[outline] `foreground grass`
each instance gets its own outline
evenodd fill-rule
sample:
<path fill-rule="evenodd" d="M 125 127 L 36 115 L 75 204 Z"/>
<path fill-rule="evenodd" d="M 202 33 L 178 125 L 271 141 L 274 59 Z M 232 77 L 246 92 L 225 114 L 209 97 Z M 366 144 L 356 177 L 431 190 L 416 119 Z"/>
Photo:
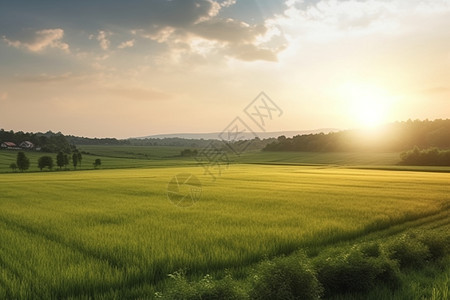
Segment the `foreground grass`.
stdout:
<path fill-rule="evenodd" d="M 250 268 L 244 279 L 236 279 L 229 270 L 224 277 L 215 277 L 208 274 L 201 279 L 189 280 L 182 271 L 170 275 L 172 280 L 166 291 L 158 294 L 159 298 L 187 300 L 202 299 L 256 299 L 260 300 L 285 299 L 340 299 L 344 300 L 357 299 L 422 299 L 445 300 L 449 299 L 450 281 L 450 236 L 449 209 L 445 207 L 442 212 L 435 215 L 400 224 L 388 229 L 375 232 L 361 238 L 344 241 L 328 245 L 318 252 L 308 256 L 301 250 L 288 256 L 284 256 L 264 261 Z"/>
<path fill-rule="evenodd" d="M 60 298 L 103 295 L 129 297 L 147 296 L 160 289 L 170 273 L 183 268 L 191 275 L 219 272 L 226 268 L 239 270 L 268 257 L 290 253 L 303 247 L 320 247 L 343 240 L 363 236 L 373 231 L 438 213 L 448 198 L 450 177 L 449 173 L 400 172 L 313 167 L 233 165 L 215 182 L 203 176 L 201 168 L 168 168 L 15 174 L 0 174 L 2 193 L 0 201 L 0 294 L 12 298 Z M 175 175 L 182 172 L 192 172 L 203 181 L 203 195 L 196 205 L 184 209 L 173 205 L 166 197 L 167 182 Z"/>

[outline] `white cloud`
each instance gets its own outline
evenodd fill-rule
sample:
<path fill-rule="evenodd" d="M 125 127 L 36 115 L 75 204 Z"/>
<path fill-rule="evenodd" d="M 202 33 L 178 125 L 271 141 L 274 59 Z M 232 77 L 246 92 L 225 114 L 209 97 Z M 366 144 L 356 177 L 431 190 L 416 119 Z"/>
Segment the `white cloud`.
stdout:
<path fill-rule="evenodd" d="M 3 40 L 10 46 L 17 48 L 24 48 L 31 52 L 41 52 L 47 48 L 54 48 L 59 49 L 65 52 L 69 52 L 69 45 L 61 41 L 64 36 L 64 30 L 59 28 L 54 29 L 47 29 L 36 31 L 33 37 L 30 41 L 11 40 L 3 36 Z"/>
<path fill-rule="evenodd" d="M 131 39 L 133 40 L 129 40 L 121 43 L 118 47 L 119 49 L 130 48 L 128 47 L 133 47 L 135 43 L 135 39 Z"/>
<path fill-rule="evenodd" d="M 337 38 L 353 36 L 359 37 L 376 33 L 389 34 L 401 34 L 411 26 L 417 25 L 417 21 L 423 21 L 424 17 L 428 18 L 431 16 L 450 12 L 450 0 L 399 0 L 391 1 L 369 0 L 364 1 L 354 0 L 343 1 L 333 0 L 322 0 L 313 5 L 301 8 L 305 1 L 299 0 L 287 0 L 286 4 L 287 8 L 283 14 L 274 18 L 273 22 L 279 25 L 290 39 L 300 38 L 306 40 L 327 42 Z M 426 27 L 425 23 L 420 25 Z"/>
<path fill-rule="evenodd" d="M 236 0 L 227 0 L 223 1 L 220 5 L 223 7 L 229 7 L 235 4 L 236 2 Z"/>
<path fill-rule="evenodd" d="M 108 50 L 110 46 L 110 42 L 108 38 L 111 34 L 110 32 L 105 32 L 107 31 L 100 30 L 98 34 L 96 39 L 99 41 L 100 47 L 104 50 Z"/>

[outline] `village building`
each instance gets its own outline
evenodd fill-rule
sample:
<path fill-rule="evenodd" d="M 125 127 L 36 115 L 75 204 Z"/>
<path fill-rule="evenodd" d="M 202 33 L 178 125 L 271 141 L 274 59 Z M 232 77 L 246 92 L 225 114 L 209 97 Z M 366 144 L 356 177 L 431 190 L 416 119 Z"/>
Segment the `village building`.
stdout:
<path fill-rule="evenodd" d="M 6 149 L 12 149 L 17 148 L 17 145 L 15 143 L 11 142 L 4 142 L 2 143 L 1 143 L 0 147 Z"/>

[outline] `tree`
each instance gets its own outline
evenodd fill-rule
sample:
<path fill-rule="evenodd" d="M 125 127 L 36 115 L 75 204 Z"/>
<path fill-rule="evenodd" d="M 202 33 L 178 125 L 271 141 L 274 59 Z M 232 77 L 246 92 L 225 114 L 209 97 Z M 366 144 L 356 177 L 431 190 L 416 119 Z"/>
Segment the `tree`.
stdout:
<path fill-rule="evenodd" d="M 81 167 L 82 158 L 82 154 L 77 150 L 76 152 L 77 156 L 80 166 Z"/>
<path fill-rule="evenodd" d="M 28 169 L 30 164 L 29 160 L 26 156 L 24 152 L 19 152 L 17 156 L 17 160 L 16 163 L 19 170 L 23 172 L 24 171 Z"/>
<path fill-rule="evenodd" d="M 76 152 L 74 152 L 72 156 L 72 160 L 74 168 L 76 169 L 76 168 L 78 164 L 78 156 Z"/>
<path fill-rule="evenodd" d="M 64 157 L 64 153 L 61 151 L 59 151 L 57 155 L 56 160 L 57 165 L 60 169 L 61 171 L 61 169 L 65 164 L 64 165 L 65 160 Z"/>
<path fill-rule="evenodd" d="M 53 159 L 49 156 L 43 156 L 39 158 L 38 163 L 38 167 L 39 167 L 41 171 L 47 166 L 50 171 L 53 167 Z"/>
<path fill-rule="evenodd" d="M 69 165 L 69 156 L 66 154 L 64 154 L 64 165 L 65 169 L 67 169 L 67 165 Z"/>
<path fill-rule="evenodd" d="M 15 172 L 17 168 L 17 164 L 15 163 L 11 163 L 9 166 L 10 169 L 11 167 L 12 171 L 14 171 Z"/>
<path fill-rule="evenodd" d="M 93 164 L 95 169 L 96 168 L 98 167 L 101 166 L 101 159 L 97 158 L 97 160 L 96 158 Z"/>

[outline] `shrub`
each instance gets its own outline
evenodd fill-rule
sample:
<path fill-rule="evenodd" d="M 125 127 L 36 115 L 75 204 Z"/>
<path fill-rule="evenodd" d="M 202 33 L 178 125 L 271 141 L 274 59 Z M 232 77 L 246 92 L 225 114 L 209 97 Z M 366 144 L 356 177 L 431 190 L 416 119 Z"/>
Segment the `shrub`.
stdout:
<path fill-rule="evenodd" d="M 414 147 L 412 150 L 406 151 L 400 154 L 401 161 L 400 164 L 407 165 L 435 165 L 450 166 L 450 150 L 440 150 L 436 148 L 432 148 L 420 150 L 418 147 Z"/>
<path fill-rule="evenodd" d="M 429 250 L 430 258 L 435 260 L 441 258 L 450 253 L 450 235 L 442 233 L 426 232 L 428 233 L 420 235 L 417 239 L 422 243 L 427 246 Z"/>
<path fill-rule="evenodd" d="M 381 254 L 381 248 L 379 244 L 377 243 L 372 243 L 368 244 L 365 244 L 361 245 L 360 249 L 363 255 L 364 255 L 368 257 L 379 257 Z"/>
<path fill-rule="evenodd" d="M 303 256 L 290 255 L 292 256 L 279 258 L 261 263 L 256 270 L 253 277 L 254 281 L 250 294 L 251 299 L 256 299 L 261 300 L 268 299 L 317 299 L 321 296 L 322 289 L 317 279 L 315 271 L 305 262 L 306 258 Z"/>
<path fill-rule="evenodd" d="M 352 292 L 365 292 L 371 289 L 378 283 L 388 284 L 391 289 L 397 287 L 400 281 L 400 273 L 397 263 L 382 255 L 377 246 L 370 245 L 370 247 L 358 248 L 352 248 L 349 252 L 325 258 L 320 257 L 314 262 L 317 269 L 319 282 L 323 285 L 326 297 L 337 294 Z"/>
<path fill-rule="evenodd" d="M 184 272 L 180 271 L 170 275 L 169 275 L 174 281 L 168 290 L 164 294 L 158 293 L 157 298 L 179 300 L 199 300 L 197 299 L 206 300 L 223 300 L 227 299 L 232 300 L 236 300 L 247 299 L 246 293 L 239 288 L 230 276 L 226 276 L 223 280 L 214 280 L 209 274 L 199 281 L 195 282 L 188 282 Z"/>
<path fill-rule="evenodd" d="M 431 258 L 431 254 L 429 248 L 423 243 L 416 239 L 414 235 L 410 234 L 404 234 L 398 239 L 387 244 L 386 249 L 388 253 L 389 258 L 397 260 L 402 268 L 409 267 L 417 268 L 421 267 Z"/>

